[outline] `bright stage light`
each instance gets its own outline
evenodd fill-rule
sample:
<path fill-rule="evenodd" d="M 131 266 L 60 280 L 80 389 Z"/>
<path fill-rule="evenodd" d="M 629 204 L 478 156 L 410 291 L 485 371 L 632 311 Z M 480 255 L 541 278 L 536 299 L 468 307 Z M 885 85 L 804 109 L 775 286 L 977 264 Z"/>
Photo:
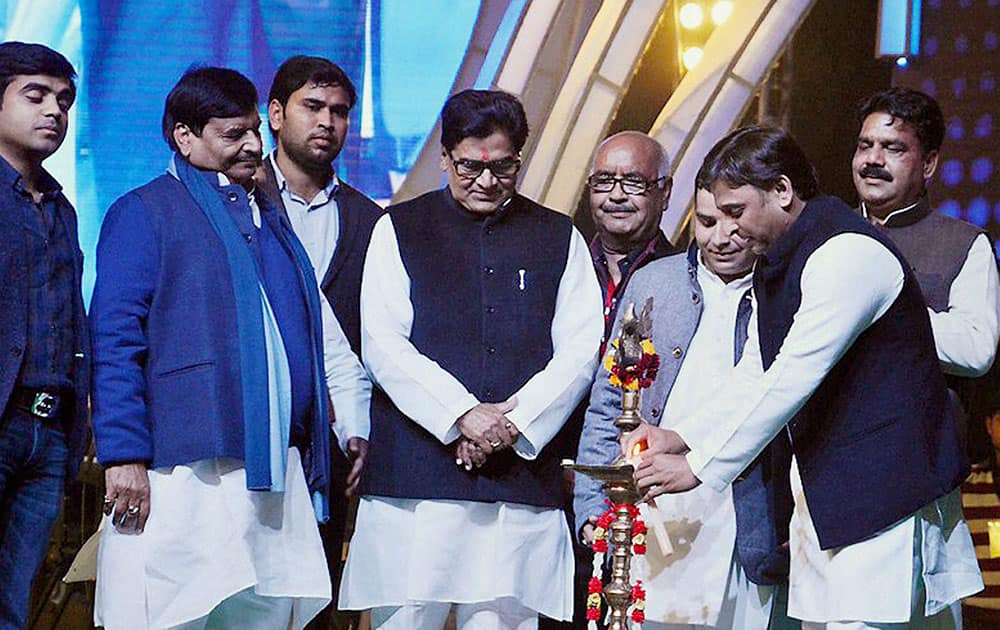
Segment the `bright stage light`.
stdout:
<path fill-rule="evenodd" d="M 704 13 L 700 4 L 693 2 L 689 2 L 680 7 L 679 17 L 681 24 L 684 28 L 693 30 L 701 26 L 704 19 Z"/>
<path fill-rule="evenodd" d="M 711 11 L 711 19 L 716 26 L 720 25 L 728 19 L 732 13 L 733 9 L 733 2 L 729 0 L 720 0 L 715 3 Z"/>
<path fill-rule="evenodd" d="M 695 46 L 686 48 L 683 52 L 682 57 L 683 64 L 686 69 L 689 70 L 696 66 L 701 59 L 703 54 L 702 48 Z"/>
<path fill-rule="evenodd" d="M 905 56 L 901 56 L 897 58 L 895 63 L 899 67 L 904 68 L 908 66 L 908 58 Z"/>

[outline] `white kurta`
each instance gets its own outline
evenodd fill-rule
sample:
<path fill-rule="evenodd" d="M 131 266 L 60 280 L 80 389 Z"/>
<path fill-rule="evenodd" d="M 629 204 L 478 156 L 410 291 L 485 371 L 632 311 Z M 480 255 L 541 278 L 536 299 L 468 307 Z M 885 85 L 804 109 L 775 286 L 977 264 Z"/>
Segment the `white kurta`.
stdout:
<path fill-rule="evenodd" d="M 393 499 L 368 496 L 362 500 L 345 570 L 339 601 L 344 610 L 399 605 L 412 601 L 466 602 L 483 601 L 509 596 L 554 619 L 569 619 L 572 611 L 572 577 L 574 565 L 568 529 L 562 511 L 507 503 Z M 361 293 L 362 345 L 364 361 L 373 379 L 402 412 L 447 445 L 458 439 L 457 418 L 480 402 L 464 385 L 429 358 L 420 354 L 409 340 L 415 309 L 410 300 L 410 281 L 399 253 L 391 217 L 386 215 L 375 225 L 366 261 Z M 533 459 L 556 434 L 592 381 L 603 324 L 600 292 L 584 239 L 573 229 L 566 264 L 559 286 L 551 329 L 553 356 L 547 365 L 516 392 L 518 406 L 506 416 L 522 432 L 513 450 L 526 459 Z"/>
<path fill-rule="evenodd" d="M 167 628 L 205 616 L 223 600 L 251 586 L 257 595 L 294 598 L 292 628 L 301 628 L 331 600 L 331 582 L 297 448 L 289 449 L 285 492 L 248 492 L 242 461 L 223 459 L 202 460 L 188 465 L 149 470 L 150 516 L 142 535 L 120 535 L 107 519 L 99 550 L 94 624 L 113 630 L 135 630 Z"/>
<path fill-rule="evenodd" d="M 646 560 L 649 572 L 644 582 L 651 597 L 647 598 L 646 613 L 648 621 L 716 626 L 730 576 L 736 533 L 735 512 L 731 489 L 719 492 L 705 484 L 690 492 L 656 497 L 656 504 L 672 540 L 676 541 L 674 555 L 664 558 L 654 536 L 650 536 Z M 672 428 L 669 420 L 692 416 L 718 393 L 720 380 L 733 368 L 735 329 L 738 307 L 752 283 L 751 275 L 725 283 L 701 263 L 698 267 L 698 280 L 703 296 L 703 308 L 698 325 L 664 408 L 662 428 Z M 643 517 L 649 520 L 648 510 L 642 505 Z"/>
<path fill-rule="evenodd" d="M 810 397 L 824 377 L 862 332 L 889 309 L 903 287 L 903 270 L 896 258 L 873 238 L 847 232 L 829 239 L 810 256 L 801 275 L 801 303 L 777 357 L 767 372 L 762 371 L 755 315 L 751 322 L 746 350 L 740 363 L 726 378 L 726 393 L 694 415 L 680 421 L 675 429 L 692 449 L 686 457 L 692 470 L 704 483 L 721 491 L 737 476 Z M 849 620 L 900 622 L 909 621 L 916 515 L 866 541 L 828 552 L 820 551 L 801 489 L 796 494 L 795 521 L 791 530 L 791 571 L 789 593 L 789 616 L 817 622 Z M 960 516 L 950 509 L 952 501 L 946 496 L 917 514 L 936 517 L 920 519 L 920 554 L 927 593 L 926 614 L 933 614 L 955 601 L 983 588 L 968 530 Z"/>

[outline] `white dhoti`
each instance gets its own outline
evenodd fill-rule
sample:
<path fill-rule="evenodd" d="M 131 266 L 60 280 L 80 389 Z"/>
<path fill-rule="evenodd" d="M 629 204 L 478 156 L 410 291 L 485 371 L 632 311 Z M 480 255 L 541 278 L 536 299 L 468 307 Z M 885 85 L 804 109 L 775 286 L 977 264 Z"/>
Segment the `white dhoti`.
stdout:
<path fill-rule="evenodd" d="M 532 628 L 517 619 L 526 615 L 533 624 L 538 612 L 554 619 L 570 619 L 572 612 L 572 579 L 574 564 L 569 533 L 563 511 L 517 504 L 362 497 L 359 507 L 357 522 L 342 580 L 339 602 L 342 609 L 373 609 L 373 626 L 380 620 L 388 627 L 441 628 L 437 620 L 455 602 L 458 616 L 471 620 L 468 628 L 485 627 L 471 622 L 491 616 L 506 619 L 498 628 Z"/>
<path fill-rule="evenodd" d="M 257 597 L 291 599 L 285 627 L 300 629 L 331 600 L 331 584 L 309 492 L 307 488 L 298 451 L 293 447 L 289 452 L 285 493 L 247 491 L 242 461 L 214 459 L 149 471 L 151 514 L 142 535 L 122 535 L 108 521 L 102 535 L 98 559 L 95 624 L 113 630 L 132 630 L 170 628 L 205 618 L 223 602 L 236 595 L 236 601 L 248 600 L 247 615 L 254 615 L 253 597 L 248 597 L 248 589 Z M 230 605 L 224 611 L 230 627 L 242 627 L 236 607 Z"/>

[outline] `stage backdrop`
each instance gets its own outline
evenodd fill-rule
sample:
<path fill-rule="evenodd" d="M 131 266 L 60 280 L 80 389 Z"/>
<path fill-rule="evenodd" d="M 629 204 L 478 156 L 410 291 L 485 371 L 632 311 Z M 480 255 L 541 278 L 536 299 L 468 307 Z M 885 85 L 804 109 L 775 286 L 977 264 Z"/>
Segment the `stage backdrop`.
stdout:
<path fill-rule="evenodd" d="M 352 113 L 350 135 L 337 164 L 339 174 L 377 200 L 390 198 L 393 184 L 408 169 L 435 122 L 466 49 L 479 6 L 479 0 L 113 0 L 0 0 L 0 32 L 5 40 L 33 41 L 49 45 L 66 55 L 78 70 L 78 100 L 72 111 L 69 136 L 63 148 L 45 164 L 60 181 L 79 211 L 81 240 L 86 259 L 85 293 L 88 297 L 93 283 L 93 252 L 104 211 L 118 196 L 163 172 L 170 153 L 160 133 L 164 98 L 181 74 L 192 65 L 220 65 L 234 68 L 251 77 L 260 93 L 265 147 L 271 144 L 266 125 L 266 98 L 274 71 L 283 60 L 297 53 L 332 58 L 353 79 L 360 98 Z"/>

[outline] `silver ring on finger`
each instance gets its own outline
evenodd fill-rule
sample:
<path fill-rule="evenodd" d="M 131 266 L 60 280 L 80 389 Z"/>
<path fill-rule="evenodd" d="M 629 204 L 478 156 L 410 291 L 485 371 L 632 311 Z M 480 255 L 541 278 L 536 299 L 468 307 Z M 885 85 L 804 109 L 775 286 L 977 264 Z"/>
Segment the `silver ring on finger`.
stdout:
<path fill-rule="evenodd" d="M 133 516 L 137 515 L 141 509 L 137 506 L 130 506 L 127 510 L 128 515 Z"/>
<path fill-rule="evenodd" d="M 495 449 L 499 447 L 502 443 L 502 442 L 498 440 L 499 441 L 490 441 L 489 443 L 491 447 Z"/>

